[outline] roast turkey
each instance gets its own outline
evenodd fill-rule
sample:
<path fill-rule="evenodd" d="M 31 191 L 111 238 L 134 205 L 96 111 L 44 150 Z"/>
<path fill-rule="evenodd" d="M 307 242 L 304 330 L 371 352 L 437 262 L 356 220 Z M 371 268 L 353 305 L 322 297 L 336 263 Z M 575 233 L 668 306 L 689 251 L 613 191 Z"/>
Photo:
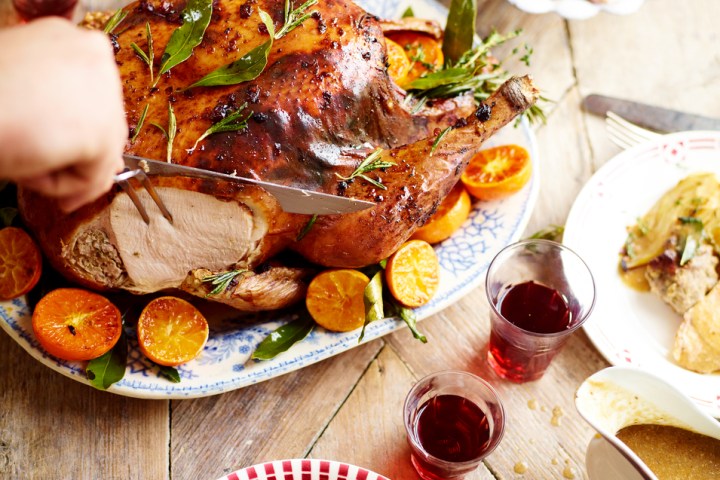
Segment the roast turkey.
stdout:
<path fill-rule="evenodd" d="M 404 27 L 396 22 L 382 22 L 348 0 L 320 0 L 310 18 L 273 44 L 261 76 L 235 85 L 186 88 L 206 74 L 233 61 L 269 39 L 268 30 L 259 15 L 261 9 L 269 14 L 277 31 L 284 25 L 284 0 L 216 0 L 211 20 L 202 40 L 189 58 L 157 79 L 151 79 L 150 70 L 131 43 L 148 52 L 148 25 L 155 51 L 154 74 L 159 71 L 161 51 L 180 24 L 185 2 L 144 0 L 124 7 L 128 14 L 112 36 L 123 83 L 127 116 L 131 129 L 126 151 L 135 155 L 371 201 L 376 206 L 353 214 L 321 216 L 308 228 L 311 216 L 284 213 L 273 197 L 259 187 L 175 177 L 151 179 L 174 217 L 172 224 L 163 217 L 142 188 L 137 191 L 150 213 L 150 224 L 144 223 L 126 194 L 117 188 L 95 202 L 65 216 L 51 200 L 23 190 L 18 198 L 24 220 L 36 236 L 53 266 L 70 279 L 93 289 L 120 289 L 142 294 L 176 287 L 204 297 L 214 287 L 203 280 L 217 272 L 241 270 L 225 290 L 209 297 L 246 311 L 281 308 L 303 297 L 304 280 L 313 267 L 287 267 L 272 261 L 281 251 L 295 251 L 311 265 L 331 267 L 362 267 L 386 258 L 432 215 L 483 141 L 534 103 L 538 94 L 529 77 L 511 79 L 479 107 L 470 94 L 430 102 L 417 112 L 388 74 L 383 29 L 419 28 L 437 34 L 438 26 L 415 21 Z M 395 165 L 368 173 L 386 189 L 360 179 L 346 180 L 362 160 L 378 149 L 380 158 Z M 214 134 L 195 144 L 209 127 L 246 104 L 247 128 Z M 175 138 L 168 149 L 171 104 L 177 127 Z M 434 147 L 439 132 L 453 126 Z M 147 115 L 141 129 L 139 123 L 146 105 Z"/>

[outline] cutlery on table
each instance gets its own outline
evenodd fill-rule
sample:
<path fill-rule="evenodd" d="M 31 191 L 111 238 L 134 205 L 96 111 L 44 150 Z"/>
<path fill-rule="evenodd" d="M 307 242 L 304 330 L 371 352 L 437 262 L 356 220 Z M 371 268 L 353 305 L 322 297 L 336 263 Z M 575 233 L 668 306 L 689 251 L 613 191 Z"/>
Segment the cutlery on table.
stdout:
<path fill-rule="evenodd" d="M 602 116 L 606 116 L 608 112 L 612 112 L 637 125 L 657 131 L 666 133 L 678 131 L 697 130 L 720 130 L 720 118 L 713 118 L 669 109 L 603 95 L 593 94 L 586 96 L 583 102 L 584 108 L 590 112 Z"/>
<path fill-rule="evenodd" d="M 123 155 L 126 167 L 125 171 L 115 176 L 115 182 L 119 184 L 128 195 L 145 222 L 149 224 L 149 217 L 145 208 L 128 180 L 135 177 L 147 191 L 166 219 L 172 223 L 172 216 L 149 181 L 148 175 L 163 176 L 182 176 L 202 179 L 230 181 L 259 186 L 275 197 L 284 211 L 290 213 L 323 215 L 349 213 L 363 210 L 375 206 L 373 202 L 343 197 L 247 178 L 154 160 L 131 155 Z"/>

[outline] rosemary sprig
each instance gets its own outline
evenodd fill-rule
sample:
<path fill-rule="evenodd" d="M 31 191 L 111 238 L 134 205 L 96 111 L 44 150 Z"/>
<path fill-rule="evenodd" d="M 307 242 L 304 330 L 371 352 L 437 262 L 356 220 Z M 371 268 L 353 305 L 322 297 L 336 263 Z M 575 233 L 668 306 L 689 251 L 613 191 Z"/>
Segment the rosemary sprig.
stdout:
<path fill-rule="evenodd" d="M 248 272 L 248 270 L 230 270 L 232 271 L 223 272 L 203 277 L 201 281 L 216 286 L 213 290 L 208 293 L 206 297 L 220 294 L 226 291 L 233 279 L 234 279 L 241 274 Z"/>
<path fill-rule="evenodd" d="M 172 153 L 174 140 L 177 132 L 177 128 L 176 119 L 172 105 L 169 101 L 168 103 L 168 126 L 167 130 L 160 125 L 154 122 L 150 124 L 161 130 L 164 135 L 167 139 L 167 156 L 166 160 L 168 163 L 172 163 Z"/>
<path fill-rule="evenodd" d="M 274 34 L 274 38 L 276 40 L 281 38 L 298 26 L 315 13 L 315 11 L 304 13 L 308 8 L 318 3 L 318 0 L 309 0 L 296 9 L 292 10 L 292 5 L 290 0 L 285 0 L 284 20 L 284 24 L 282 28 Z"/>
<path fill-rule="evenodd" d="M 347 177 L 342 176 L 336 172 L 336 174 L 341 180 L 348 181 L 358 177 L 363 179 L 377 187 L 384 190 L 388 188 L 378 181 L 371 178 L 364 174 L 374 170 L 388 168 L 397 164 L 389 161 L 381 160 L 382 149 L 378 148 L 361 162 L 357 168 L 353 171 L 351 175 Z"/>
<path fill-rule="evenodd" d="M 318 217 L 317 213 L 310 218 L 310 219 L 299 234 L 298 235 L 296 239 L 298 242 L 304 238 L 309 232 L 315 223 Z"/>
<path fill-rule="evenodd" d="M 134 133 L 130 141 L 131 144 L 134 144 L 139 134 L 139 133 L 143 126 L 149 109 L 149 104 L 146 104 L 142 113 L 135 128 Z"/>
<path fill-rule="evenodd" d="M 252 116 L 253 112 L 249 112 L 244 118 L 241 118 L 243 111 L 246 107 L 248 103 L 245 103 L 236 110 L 229 114 L 224 118 L 211 126 L 198 138 L 192 148 L 187 151 L 191 152 L 194 151 L 200 142 L 209 136 L 216 133 L 225 132 L 238 131 L 247 128 L 249 118 Z"/>
<path fill-rule="evenodd" d="M 153 39 L 151 31 L 149 22 L 146 22 L 146 34 L 148 53 L 144 52 L 135 42 L 131 43 L 131 47 L 140 58 L 148 65 L 150 73 L 150 83 L 153 84 L 154 82 L 154 54 Z"/>
<path fill-rule="evenodd" d="M 443 138 L 452 128 L 453 127 L 447 127 L 437 136 L 431 148 L 430 155 L 431 156 L 432 156 L 435 150 Z"/>
<path fill-rule="evenodd" d="M 122 22 L 127 15 L 127 13 L 121 8 L 115 12 L 112 17 L 108 20 L 103 30 L 104 34 L 109 34 L 113 32 L 116 27 Z"/>

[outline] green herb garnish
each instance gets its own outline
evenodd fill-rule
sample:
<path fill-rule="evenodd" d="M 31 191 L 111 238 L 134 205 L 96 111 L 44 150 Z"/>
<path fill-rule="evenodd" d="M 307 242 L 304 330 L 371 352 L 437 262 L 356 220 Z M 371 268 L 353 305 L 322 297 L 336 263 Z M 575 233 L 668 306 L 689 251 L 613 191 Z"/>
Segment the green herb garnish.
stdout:
<path fill-rule="evenodd" d="M 431 148 L 430 155 L 431 156 L 432 156 L 435 150 L 443 138 L 452 128 L 453 127 L 447 127 L 437 136 Z"/>
<path fill-rule="evenodd" d="M 411 331 L 414 338 L 415 338 L 423 343 L 427 343 L 427 339 L 417 328 L 417 320 L 414 311 L 399 304 L 392 296 L 387 303 L 386 312 L 389 316 L 398 316 L 403 320 Z"/>
<path fill-rule="evenodd" d="M 130 143 L 133 144 L 138 136 L 140 131 L 142 128 L 144 124 L 149 108 L 149 104 L 146 104 L 135 128 L 132 138 L 130 139 Z"/>
<path fill-rule="evenodd" d="M 100 390 L 106 390 L 113 384 L 121 380 L 124 376 L 127 365 L 128 348 L 127 343 L 127 337 L 123 328 L 119 339 L 112 349 L 101 356 L 92 360 L 90 360 L 86 368 L 86 375 L 93 387 Z"/>
<path fill-rule="evenodd" d="M 220 294 L 226 291 L 233 279 L 234 279 L 241 274 L 249 272 L 247 270 L 234 270 L 230 271 L 224 272 L 203 277 L 201 281 L 205 283 L 209 282 L 216 287 L 206 295 L 206 297 Z"/>
<path fill-rule="evenodd" d="M 397 164 L 389 161 L 381 160 L 381 157 L 383 150 L 378 148 L 361 162 L 354 172 L 349 177 L 343 177 L 336 172 L 336 174 L 341 180 L 348 181 L 358 177 L 363 179 L 379 188 L 384 190 L 388 188 L 378 181 L 371 178 L 364 174 L 368 172 L 378 169 L 388 168 Z"/>
<path fill-rule="evenodd" d="M 408 6 L 406 10 L 403 12 L 402 17 L 402 18 L 415 17 L 414 11 L 413 10 L 411 6 Z"/>
<path fill-rule="evenodd" d="M 212 0 L 189 0 L 181 14 L 183 22 L 172 34 L 161 58 L 161 65 L 159 73 L 153 85 L 156 86 L 161 76 L 177 65 L 188 59 L 192 53 L 193 49 L 201 43 L 203 39 L 205 31 L 210 22 L 212 14 Z"/>
<path fill-rule="evenodd" d="M 315 322 L 305 308 L 300 313 L 299 318 L 284 325 L 272 332 L 261 342 L 251 356 L 252 359 L 261 360 L 268 360 L 286 351 L 295 344 L 301 341 L 309 335 L 315 326 Z"/>
<path fill-rule="evenodd" d="M 150 73 L 150 83 L 154 85 L 154 53 L 153 40 L 150 26 L 150 22 L 146 22 L 146 37 L 148 52 L 143 51 L 135 42 L 131 43 L 131 47 L 140 58 L 148 65 Z"/>
<path fill-rule="evenodd" d="M 556 225 L 551 225 L 534 233 L 527 239 L 542 239 L 560 242 L 564 233 L 564 226 Z"/>
<path fill-rule="evenodd" d="M 447 19 L 443 42 L 442 49 L 446 64 L 455 63 L 459 61 L 464 54 L 472 48 L 475 34 L 475 25 L 477 13 L 477 0 L 452 0 Z"/>
<path fill-rule="evenodd" d="M 691 260 L 696 254 L 705 237 L 703 221 L 696 217 L 686 216 L 684 217 L 679 217 L 679 220 L 684 227 L 680 245 L 681 256 L 679 264 L 682 267 Z"/>
<path fill-rule="evenodd" d="M 244 118 L 241 118 L 243 111 L 246 107 L 248 103 L 245 103 L 221 120 L 214 124 L 203 133 L 196 141 L 190 151 L 194 151 L 198 144 L 207 137 L 216 133 L 238 131 L 247 128 L 249 118 L 251 117 L 253 112 L 249 112 Z"/>
<path fill-rule="evenodd" d="M 367 325 L 372 322 L 384 318 L 383 293 L 383 270 L 379 269 L 372 277 L 364 291 L 365 319 L 358 341 L 359 344 L 363 339 Z"/>
<path fill-rule="evenodd" d="M 159 370 L 158 372 L 159 376 L 163 377 L 172 382 L 173 383 L 181 383 L 181 378 L 179 372 L 176 368 L 167 366 L 159 366 Z"/>
<path fill-rule="evenodd" d="M 19 210 L 15 207 L 0 207 L 0 228 L 4 227 L 8 227 L 12 225 L 16 218 L 18 218 Z"/>
<path fill-rule="evenodd" d="M 318 0 L 309 0 L 296 9 L 292 11 L 292 5 L 290 0 L 285 0 L 284 21 L 284 25 L 274 36 L 275 39 L 280 39 L 295 28 L 304 22 L 308 18 L 314 14 L 315 12 L 304 13 L 308 8 L 318 3 Z"/>
<path fill-rule="evenodd" d="M 162 131 L 167 140 L 167 149 L 166 160 L 168 163 L 172 163 L 172 155 L 173 145 L 177 130 L 176 118 L 172 107 L 172 103 L 168 102 L 168 126 L 167 130 L 160 125 L 156 123 L 152 122 L 151 124 Z"/>
<path fill-rule="evenodd" d="M 318 217 L 317 213 L 310 218 L 310 219 L 307 223 L 303 228 L 301 232 L 297 235 L 296 241 L 299 241 L 303 239 L 309 232 L 315 223 Z"/>
<path fill-rule="evenodd" d="M 124 20 L 128 13 L 121 8 L 115 12 L 112 17 L 108 20 L 103 30 L 104 34 L 109 34 L 113 32 L 116 27 Z"/>

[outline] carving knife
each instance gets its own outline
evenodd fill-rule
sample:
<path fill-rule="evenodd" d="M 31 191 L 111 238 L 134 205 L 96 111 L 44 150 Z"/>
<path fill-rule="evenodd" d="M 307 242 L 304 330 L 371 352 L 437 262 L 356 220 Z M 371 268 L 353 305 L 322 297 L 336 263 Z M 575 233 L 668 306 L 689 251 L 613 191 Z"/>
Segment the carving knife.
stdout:
<path fill-rule="evenodd" d="M 125 166 L 132 170 L 140 169 L 148 175 L 161 176 L 182 176 L 203 179 L 228 181 L 259 186 L 274 196 L 278 201 L 283 210 L 289 213 L 308 214 L 340 214 L 360 211 L 372 207 L 375 203 L 367 201 L 338 196 L 247 178 L 164 162 L 153 160 L 131 155 L 123 155 Z"/>
<path fill-rule="evenodd" d="M 720 119 L 682 112 L 641 103 L 602 95 L 592 94 L 584 98 L 584 108 L 592 113 L 602 116 L 611 111 L 629 121 L 640 126 L 664 133 L 693 130 L 720 130 Z"/>

